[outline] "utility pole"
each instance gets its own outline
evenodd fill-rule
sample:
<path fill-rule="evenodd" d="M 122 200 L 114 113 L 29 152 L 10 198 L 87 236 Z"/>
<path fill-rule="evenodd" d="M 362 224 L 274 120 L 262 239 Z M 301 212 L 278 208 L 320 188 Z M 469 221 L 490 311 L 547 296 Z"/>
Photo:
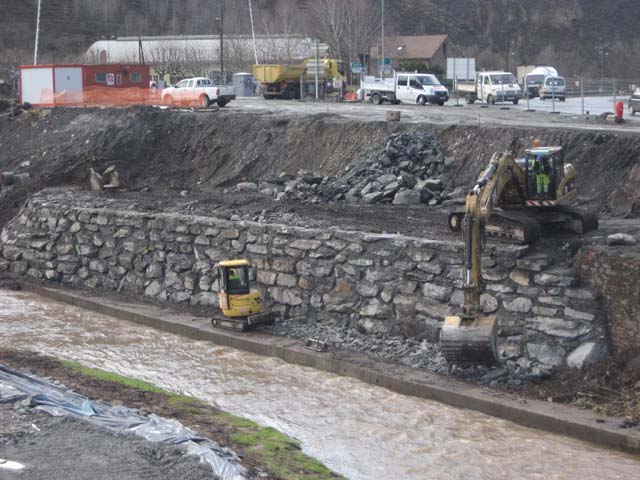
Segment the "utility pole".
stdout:
<path fill-rule="evenodd" d="M 255 58 L 255 64 L 259 64 L 258 59 L 256 41 L 253 16 L 251 0 L 248 0 L 250 17 L 251 26 L 253 42 L 253 46 Z"/>
<path fill-rule="evenodd" d="M 385 6 L 384 0 L 381 0 L 381 56 L 380 77 L 382 80 L 385 67 L 385 46 L 384 39 L 385 41 L 384 26 L 384 4 Z"/>
<path fill-rule="evenodd" d="M 37 65 L 38 50 L 39 36 L 40 19 L 41 7 L 41 0 L 38 0 L 37 22 L 36 29 L 35 43 L 34 54 L 34 65 Z"/>
<path fill-rule="evenodd" d="M 221 80 L 224 86 L 226 84 L 225 72 L 224 65 L 224 57 L 223 34 L 223 28 L 224 0 L 219 0 L 220 4 L 220 10 L 219 14 L 220 22 L 220 58 Z"/>

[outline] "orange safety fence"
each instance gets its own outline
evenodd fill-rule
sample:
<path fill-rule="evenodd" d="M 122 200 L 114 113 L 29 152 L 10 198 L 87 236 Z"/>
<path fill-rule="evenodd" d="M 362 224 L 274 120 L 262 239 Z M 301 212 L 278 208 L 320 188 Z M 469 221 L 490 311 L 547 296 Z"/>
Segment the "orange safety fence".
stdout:
<path fill-rule="evenodd" d="M 141 105 L 163 105 L 161 89 L 154 90 L 143 88 L 134 87 L 130 88 L 119 88 L 96 86 L 86 87 L 82 92 L 74 91 L 65 91 L 54 94 L 50 89 L 43 89 L 40 95 L 39 101 L 31 103 L 41 106 L 118 106 Z M 197 106 L 197 102 L 186 102 L 183 106 Z M 175 107 L 177 102 L 173 102 Z"/>

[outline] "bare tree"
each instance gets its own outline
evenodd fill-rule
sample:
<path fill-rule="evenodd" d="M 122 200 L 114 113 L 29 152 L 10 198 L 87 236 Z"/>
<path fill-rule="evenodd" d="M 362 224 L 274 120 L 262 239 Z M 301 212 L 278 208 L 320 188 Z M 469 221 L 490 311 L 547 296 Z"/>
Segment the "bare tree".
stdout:
<path fill-rule="evenodd" d="M 378 4 L 372 0 L 317 0 L 309 6 L 310 15 L 315 21 L 317 28 L 317 34 L 329 45 L 333 55 L 347 62 L 354 62 L 360 53 L 368 52 L 370 43 L 378 34 L 380 26 L 380 10 Z"/>

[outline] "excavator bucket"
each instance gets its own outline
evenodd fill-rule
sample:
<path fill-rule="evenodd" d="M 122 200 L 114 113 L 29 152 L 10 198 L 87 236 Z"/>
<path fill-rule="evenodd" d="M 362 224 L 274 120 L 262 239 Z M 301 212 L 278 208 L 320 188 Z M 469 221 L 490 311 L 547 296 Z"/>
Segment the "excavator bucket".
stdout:
<path fill-rule="evenodd" d="M 446 317 L 440 333 L 440 344 L 442 353 L 449 364 L 463 365 L 468 364 L 494 364 L 497 360 L 496 337 L 496 317 L 480 317 L 473 319 L 453 316 Z"/>

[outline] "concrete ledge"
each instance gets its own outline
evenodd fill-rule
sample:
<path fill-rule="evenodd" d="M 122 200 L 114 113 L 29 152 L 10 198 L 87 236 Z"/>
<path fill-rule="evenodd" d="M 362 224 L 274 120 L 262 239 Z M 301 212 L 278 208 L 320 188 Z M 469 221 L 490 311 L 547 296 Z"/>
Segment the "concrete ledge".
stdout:
<path fill-rule="evenodd" d="M 438 401 L 455 407 L 473 410 L 530 427 L 634 453 L 640 453 L 640 429 L 619 429 L 623 419 L 612 417 L 599 417 L 594 412 L 536 400 L 523 400 L 501 392 L 492 391 L 400 365 L 374 361 L 361 355 L 339 351 L 320 353 L 306 349 L 302 341 L 256 333 L 237 333 L 212 328 L 207 318 L 147 305 L 121 303 L 114 300 L 88 295 L 84 292 L 76 292 L 39 286 L 25 283 L 24 290 L 55 300 L 167 332 L 242 350 L 264 356 L 277 357 L 289 363 L 310 367 L 339 375 L 347 376 L 403 394 Z"/>

